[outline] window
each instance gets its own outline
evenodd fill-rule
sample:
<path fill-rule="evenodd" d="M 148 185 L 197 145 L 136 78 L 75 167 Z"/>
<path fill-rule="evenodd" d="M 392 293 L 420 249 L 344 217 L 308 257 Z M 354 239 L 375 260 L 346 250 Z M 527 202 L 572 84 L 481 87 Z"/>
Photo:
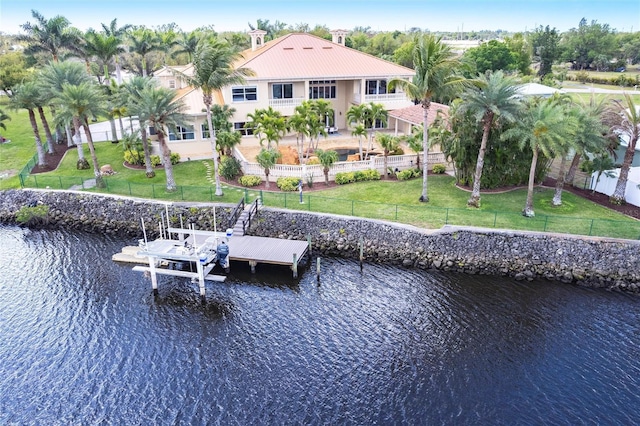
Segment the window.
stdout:
<path fill-rule="evenodd" d="M 169 140 L 186 140 L 195 139 L 194 128 L 192 127 L 188 127 L 178 126 L 174 129 L 169 129 Z"/>
<path fill-rule="evenodd" d="M 366 80 L 366 94 L 371 95 L 380 94 L 395 93 L 395 89 L 391 90 L 388 90 L 387 85 L 387 80 Z"/>
<path fill-rule="evenodd" d="M 233 102 L 256 101 L 257 99 L 257 86 L 244 86 L 242 87 L 238 87 L 232 88 L 232 98 Z"/>
<path fill-rule="evenodd" d="M 285 83 L 279 84 L 281 83 L 275 84 L 275 82 L 272 86 L 272 99 L 289 99 L 293 98 L 293 83 Z"/>
<path fill-rule="evenodd" d="M 234 125 L 234 130 L 240 132 L 243 136 L 252 135 L 253 135 L 253 129 L 251 128 L 245 128 L 246 123 L 244 122 L 235 122 Z"/>
<path fill-rule="evenodd" d="M 210 136 L 207 123 L 203 123 L 202 125 L 201 123 L 201 131 L 202 137 L 203 139 L 207 139 L 211 137 Z"/>
<path fill-rule="evenodd" d="M 175 89 L 176 85 L 176 84 L 175 80 L 170 80 L 169 83 L 169 88 L 174 89 Z"/>
<path fill-rule="evenodd" d="M 157 135 L 157 134 L 156 130 L 154 126 L 149 126 L 148 129 L 148 134 L 149 136 L 153 136 Z"/>
<path fill-rule="evenodd" d="M 317 81 L 309 81 L 309 99 L 336 99 L 336 80 L 319 80 Z"/>

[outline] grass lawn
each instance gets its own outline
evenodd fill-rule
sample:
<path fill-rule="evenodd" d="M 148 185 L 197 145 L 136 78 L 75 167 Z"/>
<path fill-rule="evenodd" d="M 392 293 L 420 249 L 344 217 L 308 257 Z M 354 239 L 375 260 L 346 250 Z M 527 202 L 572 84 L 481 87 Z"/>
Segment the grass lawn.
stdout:
<path fill-rule="evenodd" d="M 112 193 L 138 197 L 180 201 L 236 203 L 245 196 L 249 202 L 261 195 L 266 206 L 339 214 L 394 221 L 434 229 L 439 228 L 446 224 L 607 236 L 635 239 L 640 238 L 640 222 L 567 192 L 563 196 L 563 206 L 555 208 L 550 205 L 554 189 L 536 188 L 534 202 L 536 218 L 526 218 L 521 215 L 526 196 L 526 188 L 498 194 L 483 194 L 481 209 L 466 208 L 469 193 L 456 187 L 454 177 L 443 175 L 429 177 L 429 203 L 420 203 L 418 199 L 421 192 L 422 180 L 362 182 L 304 194 L 304 203 L 300 205 L 298 193 L 270 192 L 223 186 L 224 197 L 214 196 L 215 187 L 209 174 L 212 167 L 210 160 L 185 162 L 174 165 L 174 175 L 179 190 L 170 193 L 165 190 L 165 169 L 156 168 L 156 176 L 150 179 L 145 176 L 145 170 L 124 168 L 122 145 L 108 142 L 95 142 L 99 165 L 110 164 L 117 174 L 105 177 L 107 189 L 86 188 L 90 191 Z M 12 114 L 11 131 L 6 132 L 13 142 L 0 145 L 0 173 L 8 169 L 21 170 L 34 153 L 33 138 L 26 113 Z M 77 150 L 69 150 L 56 171 L 28 176 L 24 186 L 37 188 L 68 189 L 93 178 L 93 170 L 77 170 L 75 166 L 78 157 Z M 0 189 L 20 188 L 18 177 L 0 179 Z M 85 155 L 89 160 L 89 149 L 83 146 Z"/>

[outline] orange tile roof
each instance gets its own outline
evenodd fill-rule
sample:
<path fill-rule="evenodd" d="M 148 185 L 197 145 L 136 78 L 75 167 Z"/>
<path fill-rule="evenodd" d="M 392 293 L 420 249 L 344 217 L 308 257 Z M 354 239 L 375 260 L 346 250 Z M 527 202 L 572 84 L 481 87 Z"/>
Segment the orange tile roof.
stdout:
<path fill-rule="evenodd" d="M 304 33 L 292 33 L 271 41 L 254 51 L 250 49 L 243 52 L 244 58 L 235 64 L 236 68 L 243 67 L 252 69 L 257 75 L 246 80 L 257 79 L 281 80 L 294 79 L 341 79 L 371 77 L 410 77 L 414 75 L 414 71 L 410 69 L 359 51 L 340 45 L 313 35 Z"/>
<path fill-rule="evenodd" d="M 421 105 L 418 104 L 407 107 L 390 111 L 389 112 L 389 116 L 415 125 L 423 125 L 423 110 Z M 428 125 L 431 125 L 439 115 L 446 117 L 448 116 L 449 106 L 440 103 L 432 102 L 428 112 Z"/>

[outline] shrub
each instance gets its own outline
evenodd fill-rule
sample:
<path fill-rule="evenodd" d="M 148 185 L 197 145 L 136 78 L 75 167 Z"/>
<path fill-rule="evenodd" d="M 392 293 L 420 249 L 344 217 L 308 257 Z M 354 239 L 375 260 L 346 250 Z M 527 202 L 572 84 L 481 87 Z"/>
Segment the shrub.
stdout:
<path fill-rule="evenodd" d="M 380 180 L 381 177 L 379 171 L 372 169 L 368 169 L 368 170 L 352 172 L 347 172 L 337 173 L 334 181 L 338 184 L 344 184 L 363 181 Z"/>
<path fill-rule="evenodd" d="M 35 206 L 24 206 L 20 208 L 16 215 L 16 221 L 19 223 L 30 226 L 46 223 L 49 210 L 49 206 L 45 205 L 37 205 Z"/>
<path fill-rule="evenodd" d="M 340 185 L 345 184 L 352 183 L 356 181 L 355 174 L 354 172 L 340 172 L 342 173 L 337 173 L 335 177 L 335 182 Z"/>
<path fill-rule="evenodd" d="M 281 177 L 279 178 L 278 178 L 276 183 L 278 188 L 283 191 L 296 191 L 298 188 L 298 184 L 300 180 L 299 178 L 293 177 Z"/>
<path fill-rule="evenodd" d="M 316 157 L 312 157 L 314 158 L 309 158 L 306 162 L 307 165 L 316 165 L 321 164 L 318 158 Z"/>
<path fill-rule="evenodd" d="M 398 146 L 395 150 L 390 152 L 389 155 L 404 155 L 405 152 L 404 152 L 403 148 Z"/>
<path fill-rule="evenodd" d="M 443 164 L 438 163 L 433 165 L 432 171 L 437 174 L 441 174 L 445 173 L 446 169 L 446 166 Z"/>
<path fill-rule="evenodd" d="M 232 180 L 241 174 L 241 165 L 238 159 L 232 156 L 227 156 L 222 159 L 219 171 L 221 176 L 228 180 Z"/>
<path fill-rule="evenodd" d="M 141 156 L 141 153 L 137 151 L 124 151 L 124 161 L 129 164 L 134 165 L 144 165 L 144 158 L 142 154 Z"/>
<path fill-rule="evenodd" d="M 151 163 L 152 167 L 156 167 L 160 165 L 161 165 L 161 159 L 159 155 L 151 155 L 150 160 L 151 158 Z"/>
<path fill-rule="evenodd" d="M 412 169 L 407 169 L 401 171 L 396 174 L 399 181 L 400 180 L 408 180 L 414 177 L 415 177 L 414 170 Z"/>
<path fill-rule="evenodd" d="M 172 165 L 175 165 L 179 163 L 180 161 L 180 157 L 179 153 L 173 153 L 173 151 L 170 155 L 170 161 Z"/>
<path fill-rule="evenodd" d="M 241 176 L 239 179 L 239 183 L 243 186 L 247 187 L 251 187 L 256 186 L 262 183 L 262 181 L 261 177 L 254 175 L 244 175 L 246 176 Z"/>

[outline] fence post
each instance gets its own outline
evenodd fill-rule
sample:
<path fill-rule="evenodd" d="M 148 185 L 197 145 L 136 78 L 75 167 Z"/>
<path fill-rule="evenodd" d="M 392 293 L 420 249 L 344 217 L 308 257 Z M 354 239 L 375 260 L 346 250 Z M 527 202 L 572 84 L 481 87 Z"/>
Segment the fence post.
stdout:
<path fill-rule="evenodd" d="M 284 208 L 288 207 L 287 206 L 287 192 L 284 192 Z"/>
<path fill-rule="evenodd" d="M 590 229 L 589 232 L 589 236 L 592 236 L 592 230 L 594 222 L 594 219 L 591 219 Z"/>
<path fill-rule="evenodd" d="M 547 230 L 548 215 L 546 215 L 545 218 L 545 220 L 543 232 L 546 232 Z"/>
<path fill-rule="evenodd" d="M 62 183 L 61 176 L 59 176 L 59 185 L 60 189 L 64 189 L 62 187 Z"/>
<path fill-rule="evenodd" d="M 245 187 L 244 191 L 244 195 L 245 203 L 247 203 L 249 201 L 248 196 L 248 191 Z"/>
<path fill-rule="evenodd" d="M 494 220 L 493 227 L 496 228 L 497 218 L 497 212 L 494 212 Z"/>
<path fill-rule="evenodd" d="M 184 201 L 184 198 L 183 187 L 181 184 L 180 188 L 181 196 L 182 201 Z"/>
<path fill-rule="evenodd" d="M 19 173 L 19 177 L 21 188 L 22 189 L 24 189 L 24 177 L 22 173 L 20 175 Z"/>
<path fill-rule="evenodd" d="M 398 218 L 398 206 L 396 203 L 395 208 L 395 219 L 397 222 Z"/>
<path fill-rule="evenodd" d="M 351 210 L 351 215 L 354 216 L 354 200 L 352 200 L 351 205 L 352 203 Z"/>
<path fill-rule="evenodd" d="M 210 186 L 209 189 L 210 201 L 213 201 L 213 187 Z"/>
<path fill-rule="evenodd" d="M 449 224 L 448 223 L 449 209 L 450 208 L 446 208 L 446 212 L 445 225 Z"/>
<path fill-rule="evenodd" d="M 152 184 L 152 198 L 155 199 L 155 184 Z"/>

